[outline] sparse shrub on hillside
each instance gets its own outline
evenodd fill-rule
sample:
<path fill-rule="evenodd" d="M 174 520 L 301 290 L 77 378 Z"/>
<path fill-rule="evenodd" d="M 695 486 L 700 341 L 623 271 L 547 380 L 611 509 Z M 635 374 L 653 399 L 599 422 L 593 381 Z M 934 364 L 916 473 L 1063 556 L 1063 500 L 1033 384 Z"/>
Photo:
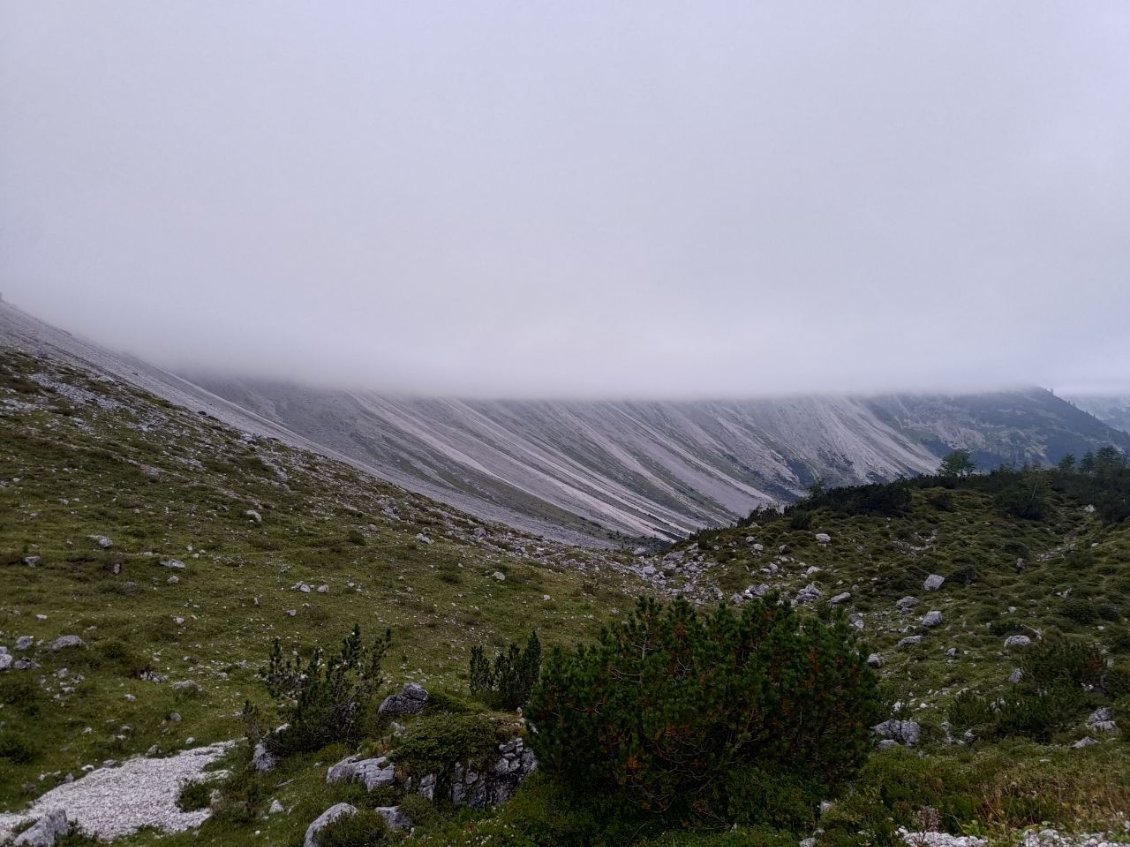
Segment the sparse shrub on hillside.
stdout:
<path fill-rule="evenodd" d="M 359 626 L 355 625 L 338 652 L 327 659 L 321 647 L 316 647 L 305 664 L 298 655 L 284 658 L 278 638 L 274 643 L 268 666 L 262 674 L 267 690 L 277 703 L 286 728 L 267 736 L 267 741 L 274 751 L 282 754 L 313 751 L 335 741 L 354 742 L 360 737 L 372 715 L 374 698 L 383 682 L 381 663 L 391 641 L 390 631 L 367 647 L 363 643 Z"/>
<path fill-rule="evenodd" d="M 355 813 L 341 815 L 320 830 L 315 837 L 315 843 L 320 847 L 380 847 L 389 843 L 389 830 L 383 817 L 377 812 L 366 810 L 359 810 Z"/>
<path fill-rule="evenodd" d="M 529 699 L 531 692 L 539 677 L 541 665 L 541 648 L 537 633 L 532 632 L 524 649 L 512 642 L 506 652 L 497 654 L 492 667 L 481 646 L 477 645 L 472 648 L 469 669 L 471 695 L 496 708 L 512 710 L 524 705 Z"/>
<path fill-rule="evenodd" d="M 1066 685 L 1077 688 L 1101 686 L 1103 675 L 1106 669 L 1106 662 L 1100 647 L 1093 642 L 1076 638 L 1048 637 L 1034 643 L 1025 650 L 1020 662 L 1027 684 L 1040 689 L 1047 689 L 1057 685 Z"/>
<path fill-rule="evenodd" d="M 1048 513 L 1050 490 L 1046 476 L 1039 471 L 1021 473 L 1020 478 L 997 493 L 994 499 L 995 506 L 1010 516 L 1033 521 L 1043 520 Z"/>
<path fill-rule="evenodd" d="M 792 825 L 849 778 L 863 761 L 870 746 L 869 728 L 878 717 L 879 694 L 875 674 L 866 666 L 853 630 L 839 616 L 831 624 L 801 615 L 772 597 L 745 605 L 739 613 L 726 606 L 700 616 L 685 599 L 666 606 L 643 598 L 629 617 L 604 629 L 596 646 L 551 655 L 526 712 L 536 731 L 530 738 L 544 773 L 574 791 L 577 802 L 597 804 L 608 817 L 706 823 L 728 821 Z"/>

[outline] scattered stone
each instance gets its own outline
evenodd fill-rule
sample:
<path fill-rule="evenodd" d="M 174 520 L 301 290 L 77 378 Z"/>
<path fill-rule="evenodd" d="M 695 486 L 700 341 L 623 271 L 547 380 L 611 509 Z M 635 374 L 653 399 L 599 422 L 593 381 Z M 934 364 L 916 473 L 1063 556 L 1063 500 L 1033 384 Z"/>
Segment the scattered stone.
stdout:
<path fill-rule="evenodd" d="M 1013 669 L 1008 678 L 1009 684 L 1015 685 L 1020 683 L 1023 677 L 1023 671 L 1019 668 Z"/>
<path fill-rule="evenodd" d="M 1004 649 L 1021 648 L 1029 646 L 1031 642 L 1030 636 L 1022 635 L 1010 635 L 1004 640 Z"/>
<path fill-rule="evenodd" d="M 200 685 L 193 680 L 183 680 L 172 683 L 171 687 L 174 692 L 184 694 L 192 695 L 199 694 L 202 690 Z"/>
<path fill-rule="evenodd" d="M 958 655 L 958 648 L 954 647 L 951 647 L 947 649 L 945 654 L 948 659 L 956 659 Z"/>
<path fill-rule="evenodd" d="M 905 596 L 896 602 L 896 609 L 901 612 L 906 613 L 918 605 L 918 599 L 912 596 Z"/>
<path fill-rule="evenodd" d="M 908 720 L 890 719 L 879 724 L 875 725 L 872 729 L 876 737 L 893 741 L 904 746 L 916 746 L 921 738 L 921 728 L 917 722 Z"/>
<path fill-rule="evenodd" d="M 28 635 L 18 637 L 15 644 L 15 649 L 18 651 L 25 651 L 31 648 L 34 642 L 34 637 Z"/>
<path fill-rule="evenodd" d="M 328 584 L 321 584 L 316 589 L 317 593 L 321 594 L 325 594 L 329 593 L 329 588 Z"/>
<path fill-rule="evenodd" d="M 924 589 L 928 591 L 936 591 L 940 589 L 945 582 L 945 578 L 936 574 L 931 574 L 926 579 L 923 584 Z"/>
<path fill-rule="evenodd" d="M 175 575 L 170 575 L 166 581 L 170 585 L 175 585 L 179 583 L 180 579 L 177 575 L 173 574 Z"/>
<path fill-rule="evenodd" d="M 498 581 L 501 582 L 505 581 L 506 577 L 505 573 L 501 571 L 495 571 L 492 575 L 493 578 Z"/>
<path fill-rule="evenodd" d="M 871 653 L 867 659 L 867 663 L 869 666 L 877 669 L 883 667 L 884 663 L 885 663 L 883 657 L 878 653 Z"/>
<path fill-rule="evenodd" d="M 814 537 L 817 543 L 824 545 L 830 543 L 831 539 L 830 535 L 826 533 L 816 533 Z"/>
<path fill-rule="evenodd" d="M 35 567 L 39 565 L 41 561 L 41 557 L 37 555 L 30 555 L 23 558 L 23 563 L 30 567 Z"/>
<path fill-rule="evenodd" d="M 899 827 L 898 833 L 902 841 L 909 847 L 985 847 L 988 843 L 987 839 L 974 836 L 955 836 L 948 833 L 935 831 L 919 831 L 911 832 Z"/>
<path fill-rule="evenodd" d="M 258 511 L 254 510 L 246 510 L 243 514 L 257 524 L 262 523 L 262 516 Z"/>
<path fill-rule="evenodd" d="M 14 842 L 15 847 L 53 847 L 57 840 L 67 834 L 69 828 L 69 824 L 65 810 L 57 808 L 48 812 L 31 827 L 19 835 Z"/>
<path fill-rule="evenodd" d="M 431 538 L 423 533 L 419 533 L 415 536 L 415 540 L 419 542 L 430 546 L 433 542 Z"/>
<path fill-rule="evenodd" d="M 480 540 L 486 538 L 488 533 L 486 529 L 481 526 L 477 526 L 473 531 L 473 537 Z"/>
<path fill-rule="evenodd" d="M 298 591 L 302 593 L 311 593 L 312 589 L 311 586 L 304 582 L 301 581 L 291 586 L 291 590 Z"/>
<path fill-rule="evenodd" d="M 1089 736 L 1087 736 L 1071 745 L 1072 749 L 1082 749 L 1100 743 Z"/>
<path fill-rule="evenodd" d="M 361 782 L 370 791 L 380 787 L 392 784 L 396 781 L 394 764 L 383 756 L 375 758 L 362 759 L 358 754 L 342 760 L 329 769 L 326 781 L 331 784 L 341 781 Z"/>
<path fill-rule="evenodd" d="M 318 847 L 318 841 L 317 836 L 319 832 L 335 820 L 344 815 L 354 815 L 358 811 L 355 807 L 346 803 L 338 803 L 328 809 L 307 827 L 302 847 Z"/>
<path fill-rule="evenodd" d="M 844 591 L 830 598 L 829 603 L 832 605 L 839 605 L 850 600 L 852 596 L 850 592 Z"/>
<path fill-rule="evenodd" d="M 930 628 L 937 627 L 942 623 L 943 617 L 941 612 L 937 610 L 932 610 L 922 617 L 920 622 L 923 627 Z"/>
<path fill-rule="evenodd" d="M 295 609 L 289 609 L 291 610 L 286 610 L 286 615 L 291 617 L 295 617 L 297 614 L 297 610 Z"/>
<path fill-rule="evenodd" d="M 176 570 L 186 570 L 186 565 L 183 561 L 175 559 L 168 559 L 166 560 L 161 560 L 159 564 L 163 567 Z"/>
<path fill-rule="evenodd" d="M 0 672 L 11 668 L 15 661 L 13 656 L 5 651 L 0 654 Z"/>
<path fill-rule="evenodd" d="M 391 695 L 382 702 L 378 711 L 380 715 L 412 715 L 421 712 L 428 699 L 428 693 L 421 685 L 414 683 L 409 683 L 404 686 L 399 694 Z"/>
<path fill-rule="evenodd" d="M 907 648 L 919 645 L 923 640 L 923 636 L 919 635 L 915 635 L 906 637 L 900 640 L 896 646 L 900 649 L 907 649 Z"/>
<path fill-rule="evenodd" d="M 284 808 L 278 799 L 273 799 L 268 809 L 268 816 L 285 812 Z"/>
<path fill-rule="evenodd" d="M 49 648 L 51 652 L 56 652 L 65 649 L 84 647 L 86 645 L 79 636 L 71 634 L 72 635 L 63 635 L 56 639 L 50 644 Z"/>
<path fill-rule="evenodd" d="M 108 537 L 104 536 L 99 536 L 95 539 L 99 547 L 104 550 L 112 548 L 113 542 Z"/>
<path fill-rule="evenodd" d="M 813 583 L 811 583 L 800 590 L 797 594 L 794 602 L 798 604 L 802 604 L 814 602 L 820 598 L 823 593 L 820 588 Z"/>

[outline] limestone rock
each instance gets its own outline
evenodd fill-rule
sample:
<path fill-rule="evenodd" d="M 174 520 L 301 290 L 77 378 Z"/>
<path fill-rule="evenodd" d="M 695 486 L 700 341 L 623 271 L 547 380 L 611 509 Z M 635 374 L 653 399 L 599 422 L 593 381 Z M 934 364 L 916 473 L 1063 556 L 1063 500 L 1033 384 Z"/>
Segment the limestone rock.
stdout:
<path fill-rule="evenodd" d="M 310 824 L 305 833 L 303 847 L 318 847 L 317 836 L 319 832 L 335 820 L 344 815 L 353 815 L 357 813 L 357 808 L 347 803 L 338 803 L 328 809 Z"/>
<path fill-rule="evenodd" d="M 877 725 L 872 728 L 874 734 L 881 739 L 891 740 L 898 744 L 905 746 L 916 746 L 921 738 L 921 728 L 917 722 L 908 720 L 890 719 Z"/>
<path fill-rule="evenodd" d="M 377 807 L 373 810 L 384 818 L 386 824 L 390 829 L 400 831 L 406 831 L 410 829 L 412 825 L 411 819 L 401 810 L 399 806 L 393 806 L 389 807 Z"/>
<path fill-rule="evenodd" d="M 831 539 L 830 535 L 826 533 L 816 533 L 814 537 L 817 543 L 824 545 L 830 543 Z"/>
<path fill-rule="evenodd" d="M 269 751 L 267 747 L 263 742 L 259 742 L 255 746 L 252 753 L 251 763 L 254 770 L 258 772 L 267 772 L 273 770 L 277 764 L 277 757 Z"/>
<path fill-rule="evenodd" d="M 1028 636 L 1022 635 L 1011 635 L 1006 638 L 1004 642 L 1005 649 L 1020 648 L 1026 647 L 1031 644 L 1031 640 Z"/>
<path fill-rule="evenodd" d="M 403 688 L 400 693 L 387 697 L 381 704 L 378 711 L 380 715 L 412 715 L 421 712 L 428 699 L 428 693 L 423 687 L 415 683 L 408 683 Z"/>
<path fill-rule="evenodd" d="M 49 647 L 52 652 L 57 652 L 64 649 L 84 647 L 85 645 L 81 638 L 76 635 L 71 634 L 61 636 L 53 641 Z"/>
<path fill-rule="evenodd" d="M 941 612 L 937 610 L 932 610 L 922 617 L 920 622 L 923 627 L 930 628 L 937 627 L 942 623 L 943 617 Z"/>
<path fill-rule="evenodd" d="M 918 605 L 918 599 L 912 596 L 905 596 L 896 602 L 896 609 L 901 612 L 906 613 Z"/>
<path fill-rule="evenodd" d="M 940 589 L 945 582 L 945 578 L 936 574 L 930 574 L 923 583 L 923 588 L 928 591 L 936 591 Z"/>
<path fill-rule="evenodd" d="M 65 811 L 61 809 L 52 809 L 35 823 L 32 827 L 26 830 L 17 837 L 13 843 L 17 847 L 53 847 L 57 840 L 67 834 L 69 826 Z"/>
<path fill-rule="evenodd" d="M 369 791 L 395 782 L 395 769 L 392 763 L 384 756 L 380 757 L 363 759 L 358 755 L 348 757 L 331 767 L 327 774 L 327 783 L 333 783 L 341 781 L 353 781 L 362 783 Z"/>

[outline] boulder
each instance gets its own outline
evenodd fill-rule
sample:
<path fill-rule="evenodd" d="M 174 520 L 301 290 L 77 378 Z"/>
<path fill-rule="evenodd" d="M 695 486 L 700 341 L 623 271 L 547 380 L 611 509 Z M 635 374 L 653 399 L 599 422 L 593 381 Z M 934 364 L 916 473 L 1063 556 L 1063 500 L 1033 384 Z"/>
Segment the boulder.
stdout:
<path fill-rule="evenodd" d="M 168 559 L 166 560 L 161 560 L 160 565 L 166 568 L 176 570 L 185 570 L 186 566 L 183 561 L 176 559 Z"/>
<path fill-rule="evenodd" d="M 388 807 L 375 807 L 374 811 L 382 816 L 389 829 L 400 831 L 406 831 L 410 829 L 412 825 L 411 819 L 401 810 L 399 806 L 392 806 Z"/>
<path fill-rule="evenodd" d="M 101 549 L 110 549 L 113 545 L 112 540 L 105 536 L 99 536 L 95 539 L 98 545 Z"/>
<path fill-rule="evenodd" d="M 937 610 L 932 610 L 922 617 L 920 622 L 923 627 L 930 628 L 937 627 L 942 623 L 943 617 L 941 612 Z"/>
<path fill-rule="evenodd" d="M 34 643 L 34 637 L 28 635 L 18 637 L 15 644 L 15 649 L 18 651 L 25 651 L 32 647 Z"/>
<path fill-rule="evenodd" d="M 10 669 L 14 663 L 14 657 L 10 654 L 6 652 L 0 654 L 0 671 L 2 671 Z"/>
<path fill-rule="evenodd" d="M 357 813 L 357 808 L 347 803 L 338 803 L 328 809 L 310 824 L 305 833 L 303 847 L 318 847 L 317 836 L 319 832 L 335 820 L 344 815 L 353 815 Z"/>
<path fill-rule="evenodd" d="M 39 565 L 41 561 L 41 557 L 37 555 L 30 555 L 23 558 L 23 563 L 30 567 L 35 567 Z"/>
<path fill-rule="evenodd" d="M 1031 642 L 1030 637 L 1023 635 L 1011 635 L 1006 638 L 1004 642 L 1004 648 L 1007 649 L 1027 647 Z"/>
<path fill-rule="evenodd" d="M 918 605 L 918 599 L 912 596 L 905 596 L 896 602 L 896 609 L 901 612 L 906 613 Z"/>
<path fill-rule="evenodd" d="M 870 667 L 877 668 L 883 667 L 884 663 L 883 657 L 878 653 L 871 653 L 867 659 L 867 663 Z"/>
<path fill-rule="evenodd" d="M 244 515 L 257 524 L 262 522 L 262 516 L 258 511 L 254 510 L 245 510 Z"/>
<path fill-rule="evenodd" d="M 361 782 L 368 791 L 395 783 L 395 767 L 385 756 L 364 759 L 356 755 L 342 760 L 330 768 L 327 774 L 327 784 L 342 781 Z"/>
<path fill-rule="evenodd" d="M 12 843 L 17 847 L 53 847 L 57 840 L 66 835 L 69 829 L 69 824 L 64 809 L 51 809 L 31 827 L 20 834 Z"/>
<path fill-rule="evenodd" d="M 285 809 L 278 799 L 273 799 L 268 809 L 268 816 L 285 812 Z"/>
<path fill-rule="evenodd" d="M 832 605 L 839 605 L 846 602 L 851 599 L 851 593 L 846 591 L 838 594 L 829 599 L 829 603 Z"/>
<path fill-rule="evenodd" d="M 826 533 L 816 533 L 814 537 L 817 543 L 824 545 L 830 543 L 831 539 L 830 535 Z"/>
<path fill-rule="evenodd" d="M 1097 709 L 1089 716 L 1086 722 L 1087 727 L 1093 731 L 1100 732 L 1113 732 L 1117 731 L 1117 726 L 1113 718 L 1113 713 L 1111 707 L 1105 706 Z"/>
<path fill-rule="evenodd" d="M 919 645 L 923 640 L 923 636 L 916 635 L 914 636 L 909 636 L 902 639 L 898 642 L 898 648 L 903 649 Z"/>
<path fill-rule="evenodd" d="M 890 719 L 872 727 L 873 732 L 878 739 L 891 740 L 898 744 L 905 746 L 916 746 L 921 738 L 921 728 L 917 722 L 908 720 Z"/>
<path fill-rule="evenodd" d="M 381 704 L 378 710 L 380 715 L 409 715 L 418 714 L 424 707 L 428 699 L 428 693 L 423 687 L 415 683 L 408 683 L 402 689 L 400 693 L 387 697 Z"/>
<path fill-rule="evenodd" d="M 251 763 L 254 770 L 258 772 L 267 772 L 273 770 L 276 766 L 278 761 L 276 756 L 269 751 L 267 747 L 263 742 L 259 742 L 255 746 L 252 753 Z"/>
<path fill-rule="evenodd" d="M 53 641 L 48 648 L 53 652 L 57 652 L 64 649 L 84 647 L 85 645 L 81 638 L 76 635 L 71 634 L 61 636 Z"/>
<path fill-rule="evenodd" d="M 945 582 L 945 578 L 936 574 L 931 574 L 926 579 L 923 584 L 924 589 L 928 591 L 936 591 L 940 589 Z"/>

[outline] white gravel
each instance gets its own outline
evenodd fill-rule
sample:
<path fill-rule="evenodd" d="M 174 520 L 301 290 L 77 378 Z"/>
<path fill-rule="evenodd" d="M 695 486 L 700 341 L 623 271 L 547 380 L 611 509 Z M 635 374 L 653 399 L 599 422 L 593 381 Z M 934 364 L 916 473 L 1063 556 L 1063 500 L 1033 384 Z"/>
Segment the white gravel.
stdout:
<path fill-rule="evenodd" d="M 17 813 L 0 813 L 0 842 L 20 824 L 37 819 L 53 809 L 64 809 L 68 819 L 89 835 L 108 840 L 132 834 L 142 827 L 153 827 L 166 832 L 178 832 L 200 826 L 211 814 L 208 810 L 182 812 L 176 805 L 181 786 L 189 782 L 200 781 L 204 768 L 225 753 L 235 742 L 228 741 L 189 750 L 167 758 L 132 758 L 119 767 L 98 769 L 71 783 L 61 785 L 44 794 L 27 810 Z"/>

